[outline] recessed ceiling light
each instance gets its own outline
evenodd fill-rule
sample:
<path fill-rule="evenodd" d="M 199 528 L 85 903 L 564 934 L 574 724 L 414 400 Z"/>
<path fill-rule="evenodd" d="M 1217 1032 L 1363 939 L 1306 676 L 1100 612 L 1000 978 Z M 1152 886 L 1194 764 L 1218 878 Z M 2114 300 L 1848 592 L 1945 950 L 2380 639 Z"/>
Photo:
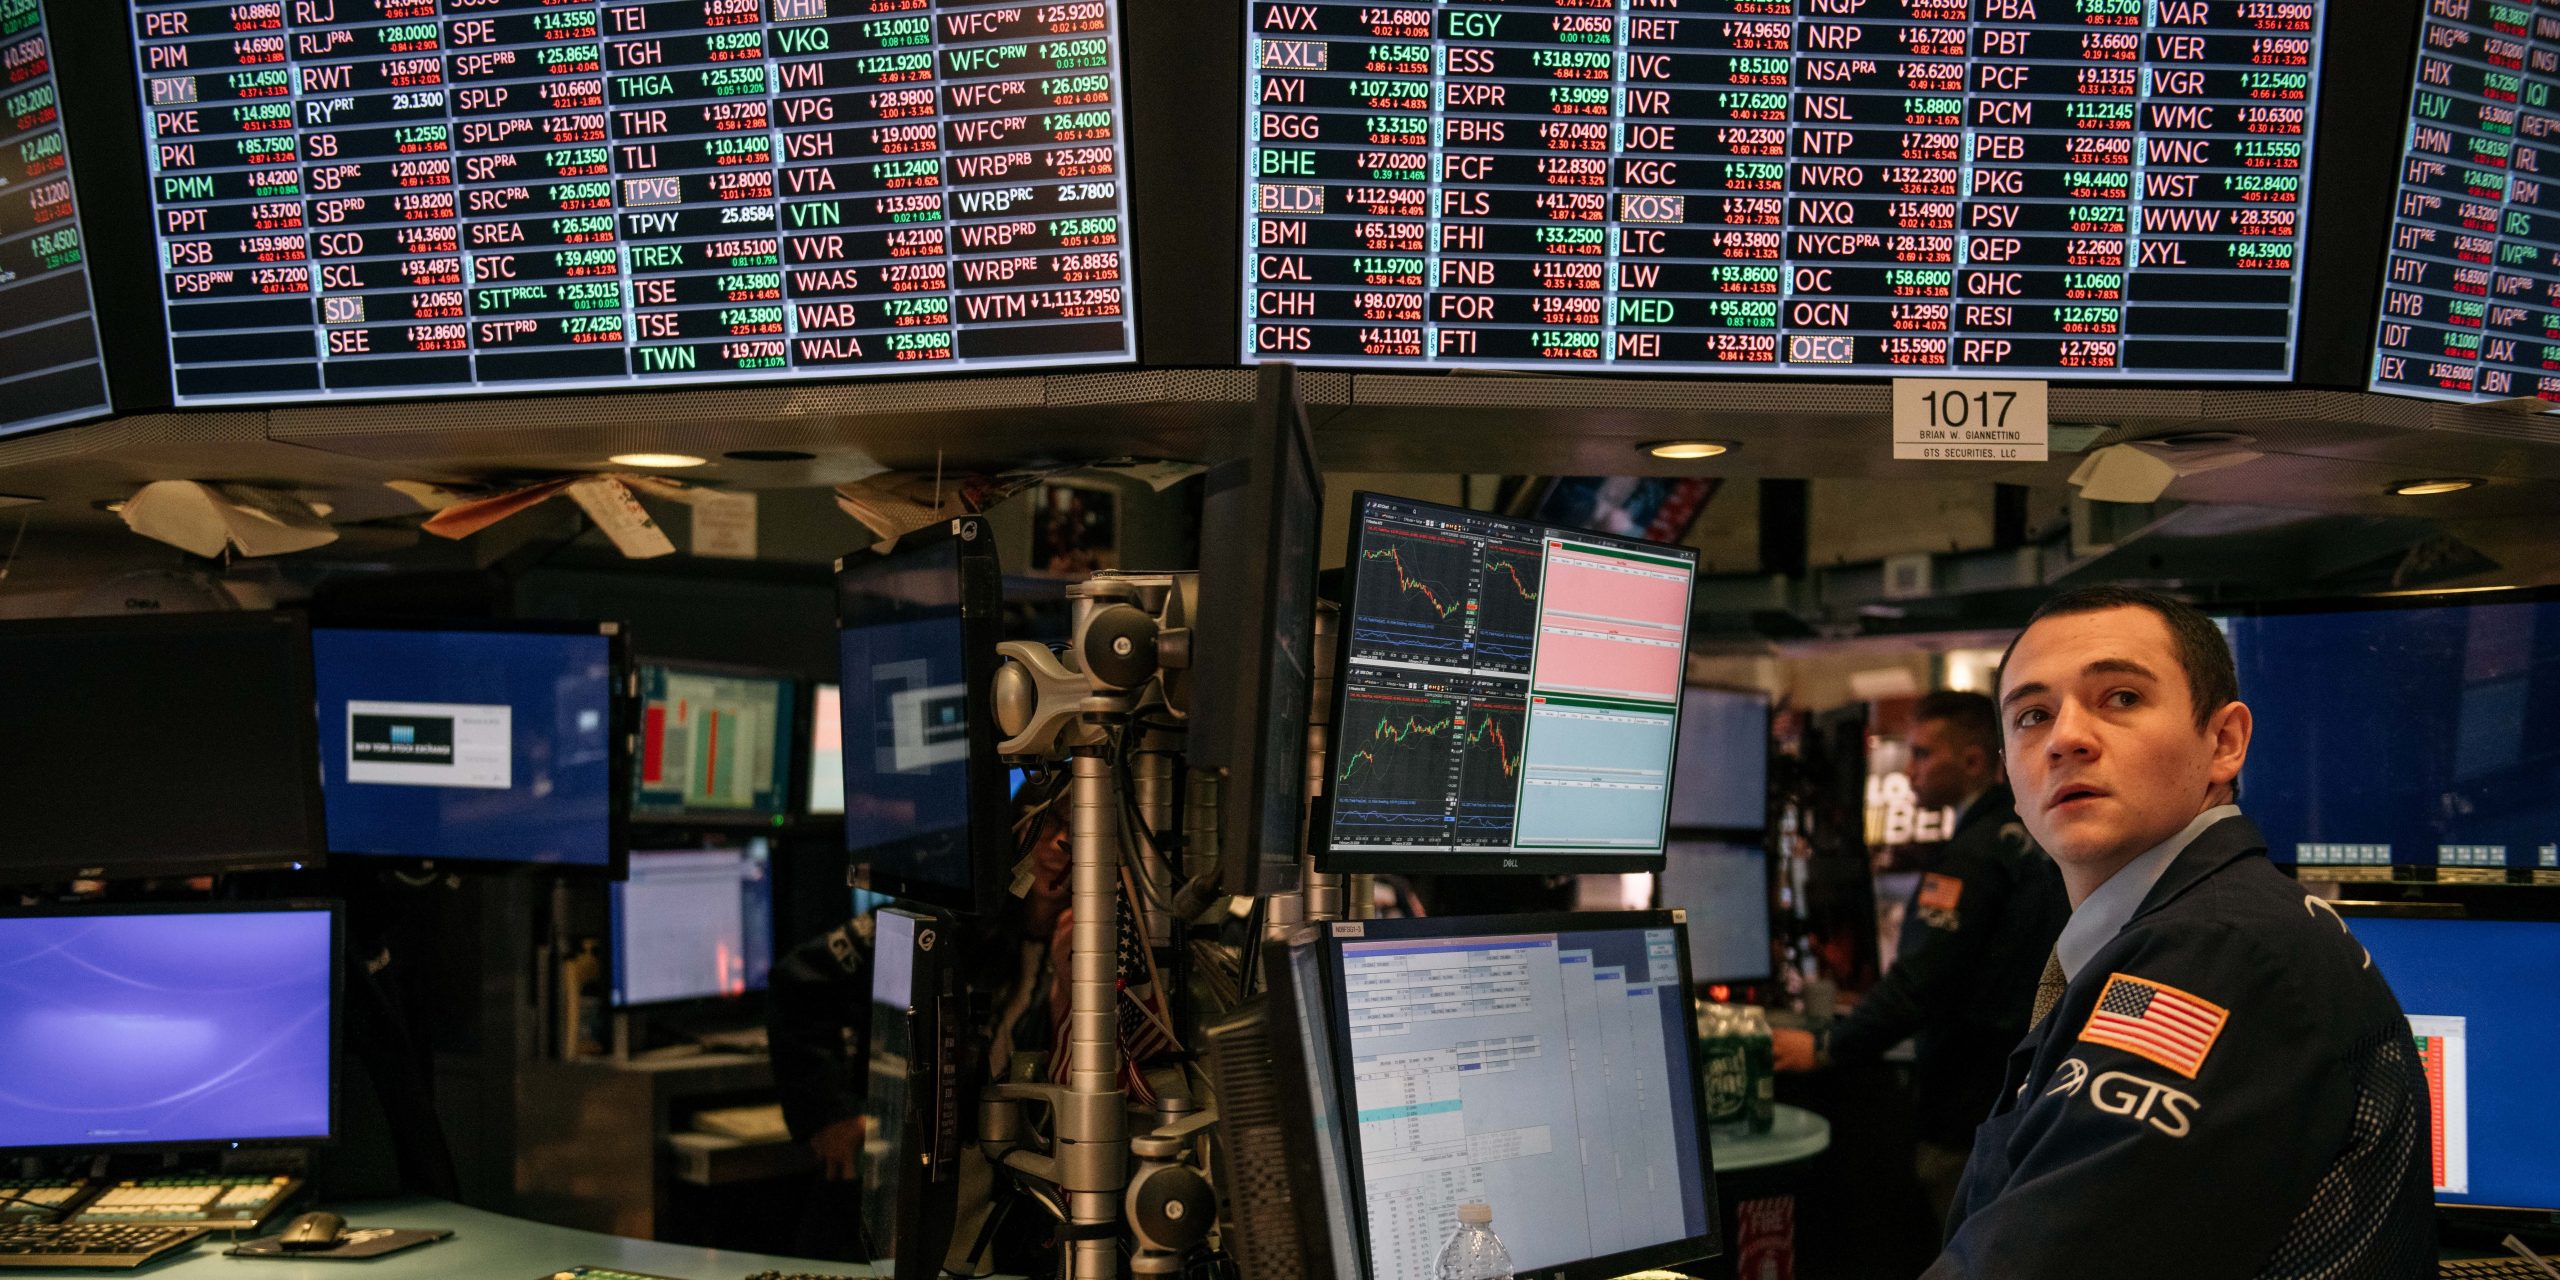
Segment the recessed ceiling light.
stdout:
<path fill-rule="evenodd" d="M 1732 442 L 1724 441 L 1691 439 L 1650 442 L 1640 446 L 1643 451 L 1657 458 L 1676 460 L 1695 460 L 1712 458 L 1728 453 L 1734 446 Z"/>
<path fill-rule="evenodd" d="M 2431 496 L 2459 492 L 2476 487 L 2482 482 L 2474 478 L 2447 477 L 2406 481 L 2392 485 L 2389 492 L 2397 496 Z"/>
<path fill-rule="evenodd" d="M 638 452 L 613 455 L 607 460 L 615 465 L 646 469 L 683 469 L 707 465 L 707 459 L 698 456 L 673 453 Z"/>

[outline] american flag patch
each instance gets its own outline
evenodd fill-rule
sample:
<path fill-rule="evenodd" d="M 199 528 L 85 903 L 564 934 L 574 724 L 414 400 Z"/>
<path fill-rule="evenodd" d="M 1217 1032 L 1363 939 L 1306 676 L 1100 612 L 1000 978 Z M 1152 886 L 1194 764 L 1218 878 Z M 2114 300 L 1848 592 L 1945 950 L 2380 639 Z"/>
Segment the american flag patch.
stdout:
<path fill-rule="evenodd" d="M 1924 875 L 1917 901 L 1921 908 L 1951 911 L 1958 908 L 1965 886 L 1963 879 L 1953 876 L 1932 873 Z"/>
<path fill-rule="evenodd" d="M 2164 984 L 2120 972 L 2110 975 L 2091 1017 L 2078 1037 L 2080 1041 L 2116 1047 L 2167 1067 L 2191 1079 L 2196 1077 L 2229 1017 L 2229 1010 Z"/>

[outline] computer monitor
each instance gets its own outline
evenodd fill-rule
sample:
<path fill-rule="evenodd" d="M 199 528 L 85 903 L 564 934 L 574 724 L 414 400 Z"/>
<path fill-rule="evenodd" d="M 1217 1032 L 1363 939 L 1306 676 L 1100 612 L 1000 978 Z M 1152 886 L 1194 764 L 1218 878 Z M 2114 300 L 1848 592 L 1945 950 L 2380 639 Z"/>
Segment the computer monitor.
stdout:
<path fill-rule="evenodd" d="M 1518 1274 L 1593 1280 L 1706 1259 L 1721 1252 L 1706 1114 L 1691 1006 L 1686 938 L 1674 912 L 1436 918 L 1337 923 L 1326 929 L 1326 997 L 1334 1040 L 1333 1082 L 1344 1111 L 1357 1116 L 1349 1152 L 1371 1280 L 1431 1280 L 1462 1203 L 1487 1203 Z"/>
<path fill-rule="evenodd" d="M 635 819 L 656 822 L 771 825 L 786 819 L 795 753 L 797 694 L 794 682 L 784 677 L 705 666 L 649 663 L 640 668 L 641 713 L 632 810 Z"/>
<path fill-rule="evenodd" d="M 0 912 L 0 1091 L 0 1151 L 19 1154 L 140 1148 L 169 1149 L 251 1143 L 317 1143 L 334 1138 L 339 934 L 338 911 L 326 903 L 72 907 Z"/>
<path fill-rule="evenodd" d="M 1271 364 L 1260 371 L 1256 414 L 1243 458 L 1214 469 L 1205 481 L 1199 595 L 1188 741 L 1192 766 L 1222 774 L 1220 840 L 1223 887 L 1230 894 L 1252 894 L 1286 887 L 1299 855 L 1306 800 L 1305 735 L 1313 687 L 1316 569 L 1324 489 L 1293 368 Z"/>
<path fill-rule="evenodd" d="M 617 1007 L 736 997 L 765 989 L 773 961 L 774 899 L 770 846 L 757 837 L 730 848 L 631 851 L 626 879 L 609 885 L 612 965 L 611 1002 Z"/>
<path fill-rule="evenodd" d="M 1364 1280 L 1365 1270 L 1344 1112 L 1334 1088 L 1332 1025 L 1318 934 L 1308 929 L 1289 942 L 1264 945 L 1264 965 L 1270 988 L 1205 1030 L 1206 1056 L 1220 1106 L 1220 1139 L 1214 1148 L 1225 1245 L 1245 1280 Z"/>
<path fill-rule="evenodd" d="M 1002 583 L 992 532 L 983 518 L 973 516 L 907 535 L 888 555 L 858 551 L 837 564 L 843 807 L 847 849 L 868 886 L 901 898 L 969 911 L 993 911 L 1002 902 L 1012 857 L 1003 774 L 988 696 L 1001 638 Z"/>
<path fill-rule="evenodd" d="M 814 686 L 807 721 L 808 743 L 805 791 L 805 812 L 812 816 L 841 816 L 844 811 L 843 734 L 840 685 L 823 683 Z"/>
<path fill-rule="evenodd" d="M 1664 868 L 1657 882 L 1660 906 L 1684 912 L 1693 976 L 1700 983 L 1760 982 L 1772 977 L 1769 855 L 1760 845 L 1674 838 L 1668 848 Z"/>
<path fill-rule="evenodd" d="M 956 1007 L 952 936 L 943 920 L 901 908 L 882 908 L 876 914 L 865 1139 L 861 1164 L 863 1219 L 876 1255 L 893 1259 L 892 1280 L 935 1280 L 951 1243 L 957 1204 L 962 1055 L 960 1049 L 962 1010 Z"/>
<path fill-rule="evenodd" d="M 1693 686 L 1682 691 L 1680 737 L 1671 797 L 1670 824 L 1676 829 L 1760 832 L 1767 827 L 1770 708 L 1766 694 Z"/>
<path fill-rule="evenodd" d="M 2560 1113 L 2551 1106 L 2551 1076 L 2560 1048 L 2560 922 L 2369 915 L 2355 904 L 2340 904 L 2352 932 L 2392 988 L 2410 1021 L 2427 1079 L 2431 1121 L 2431 1165 L 2438 1204 L 2469 1209 L 2510 1208 L 2560 1214 Z"/>
<path fill-rule="evenodd" d="M 325 627 L 313 633 L 323 777 L 332 850 L 344 854 L 462 864 L 620 871 L 625 804 L 620 786 L 629 728 L 626 645 L 618 625 L 507 626 L 476 623 L 469 627 Z"/>
<path fill-rule="evenodd" d="M 1543 872 L 1652 871 L 1660 867 L 1667 828 L 1697 553 L 1694 549 L 1574 531 L 1408 499 L 1354 494 L 1343 636 L 1339 644 L 1323 862 L 1328 871 Z"/>
<path fill-rule="evenodd" d="M 304 623 L 294 615 L 223 613 L 0 622 L 0 795 L 0 883 L 32 883 L 80 877 L 178 876 L 315 863 L 323 848 L 317 750 L 311 717 L 311 645 Z"/>

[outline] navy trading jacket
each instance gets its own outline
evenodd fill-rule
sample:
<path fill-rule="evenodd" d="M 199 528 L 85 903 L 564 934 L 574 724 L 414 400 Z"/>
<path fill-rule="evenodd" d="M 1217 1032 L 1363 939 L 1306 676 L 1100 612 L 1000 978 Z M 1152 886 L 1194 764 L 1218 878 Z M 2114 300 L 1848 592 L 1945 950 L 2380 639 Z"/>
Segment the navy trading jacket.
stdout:
<path fill-rule="evenodd" d="M 2412 1032 L 2395 997 L 2335 912 L 2269 865 L 2255 824 L 2235 815 L 2204 830 L 2164 871 L 2127 924 L 2073 978 L 2059 1005 L 2012 1053 L 1999 1105 L 1978 1131 L 1942 1252 L 1927 1280 L 2174 1278 L 2178 1280 L 2417 1280 L 2435 1273 L 2427 1099 Z"/>

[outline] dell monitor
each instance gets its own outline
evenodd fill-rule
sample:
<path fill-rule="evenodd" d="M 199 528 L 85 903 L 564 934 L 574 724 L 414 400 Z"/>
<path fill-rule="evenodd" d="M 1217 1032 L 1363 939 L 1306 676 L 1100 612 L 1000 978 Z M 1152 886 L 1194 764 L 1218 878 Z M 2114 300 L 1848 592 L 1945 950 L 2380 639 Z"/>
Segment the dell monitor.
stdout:
<path fill-rule="evenodd" d="M 625 880 L 609 885 L 612 965 L 611 1002 L 616 1008 L 734 997 L 765 989 L 774 958 L 774 894 L 770 847 L 760 837 L 733 848 L 632 851 Z"/>
<path fill-rule="evenodd" d="M 1668 847 L 1664 868 L 1657 881 L 1660 906 L 1684 912 L 1693 976 L 1700 983 L 1762 982 L 1773 976 L 1769 856 L 1760 845 L 1674 838 Z"/>
<path fill-rule="evenodd" d="M 323 851 L 318 762 L 312 719 L 312 647 L 306 625 L 293 614 L 210 613 L 160 617 L 104 617 L 0 623 L 0 779 L 0 883 L 26 884 L 74 878 L 175 876 L 313 864 Z"/>
<path fill-rule="evenodd" d="M 537 866 L 617 872 L 623 843 L 622 765 L 629 722 L 624 639 L 614 624 L 499 628 L 477 623 L 470 628 L 322 628 L 314 636 L 324 785 L 332 850 L 344 854 L 487 866 Z"/>
<path fill-rule="evenodd" d="M 958 1007 L 952 936 L 943 920 L 897 907 L 876 912 L 867 1091 L 865 1097 L 866 1137 L 861 1161 L 862 1219 L 877 1256 L 895 1260 L 883 1280 L 931 1280 L 939 1275 L 952 1235 L 958 1196 L 963 1010 Z"/>
<path fill-rule="evenodd" d="M 838 562 L 842 803 L 847 850 L 872 889 L 957 910 L 992 911 L 1001 903 L 1012 858 L 1003 775 L 988 698 L 1001 634 L 1002 584 L 992 533 L 983 518 L 972 516 L 908 535 L 887 555 L 860 551 Z"/>
<path fill-rule="evenodd" d="M 0 1152 L 28 1154 L 324 1142 L 334 1137 L 339 935 L 338 912 L 327 904 L 128 905 L 0 912 L 0 1082 Z"/>
<path fill-rule="evenodd" d="M 789 678 L 689 665 L 647 664 L 640 668 L 641 715 L 632 808 L 634 818 L 657 823 L 775 825 L 786 817 L 795 754 L 797 690 Z"/>
<path fill-rule="evenodd" d="M 1696 550 L 1564 529 L 1451 507 L 1362 492 L 1354 496 L 1343 633 L 1337 646 L 1334 728 L 1321 861 L 1326 871 L 1489 872 L 1632 872 L 1659 870 L 1669 823 Z"/>
<path fill-rule="evenodd" d="M 807 720 L 809 745 L 805 775 L 805 812 L 814 817 L 842 816 L 844 809 L 843 732 L 840 685 L 824 683 L 814 686 Z"/>
<path fill-rule="evenodd" d="M 1674 829 L 1759 833 L 1767 827 L 1770 726 L 1769 701 L 1766 694 L 1692 686 L 1682 691 L 1678 767 L 1673 776 L 1670 823 Z"/>
<path fill-rule="evenodd" d="M 1560 1280 L 1596 1280 L 1708 1259 L 1721 1252 L 1703 1086 L 1691 1008 L 1687 948 L 1676 912 L 1433 918 L 1336 923 L 1326 928 L 1326 1002 L 1333 1043 L 1333 1086 L 1352 1125 L 1350 1158 L 1370 1280 L 1431 1280 L 1462 1203 L 1486 1203 L 1518 1273 Z"/>

